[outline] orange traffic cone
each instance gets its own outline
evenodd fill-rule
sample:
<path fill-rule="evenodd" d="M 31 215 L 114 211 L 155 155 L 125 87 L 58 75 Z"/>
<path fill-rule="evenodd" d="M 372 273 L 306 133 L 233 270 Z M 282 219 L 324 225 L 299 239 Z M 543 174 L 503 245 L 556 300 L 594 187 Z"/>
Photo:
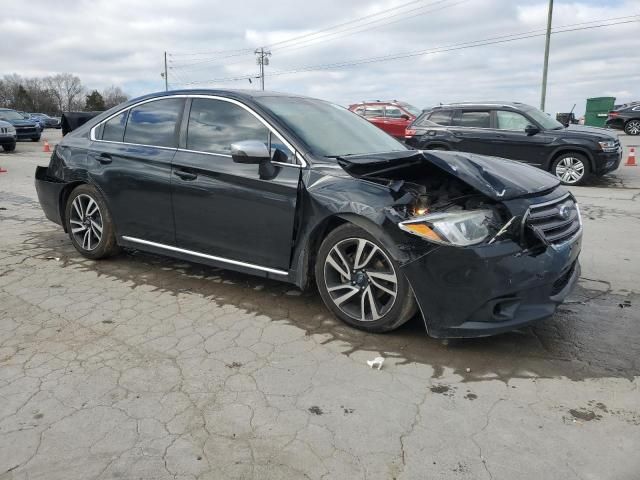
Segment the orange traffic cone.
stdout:
<path fill-rule="evenodd" d="M 635 153 L 635 146 L 631 146 L 629 149 L 629 153 L 625 166 L 637 166 L 636 162 Z"/>
<path fill-rule="evenodd" d="M 51 149 L 49 144 L 47 140 L 44 141 L 43 152 L 47 153 L 51 152 Z"/>

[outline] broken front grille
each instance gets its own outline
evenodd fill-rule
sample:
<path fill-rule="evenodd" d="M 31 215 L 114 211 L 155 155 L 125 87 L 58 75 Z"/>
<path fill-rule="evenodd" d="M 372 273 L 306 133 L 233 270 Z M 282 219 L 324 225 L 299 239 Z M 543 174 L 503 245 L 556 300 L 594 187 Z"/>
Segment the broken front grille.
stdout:
<path fill-rule="evenodd" d="M 535 232 L 539 238 L 549 244 L 557 244 L 565 242 L 575 236 L 581 230 L 581 222 L 578 207 L 573 198 L 569 194 L 555 201 L 539 205 L 535 205 L 531 206 L 527 217 L 526 224 L 529 228 Z"/>

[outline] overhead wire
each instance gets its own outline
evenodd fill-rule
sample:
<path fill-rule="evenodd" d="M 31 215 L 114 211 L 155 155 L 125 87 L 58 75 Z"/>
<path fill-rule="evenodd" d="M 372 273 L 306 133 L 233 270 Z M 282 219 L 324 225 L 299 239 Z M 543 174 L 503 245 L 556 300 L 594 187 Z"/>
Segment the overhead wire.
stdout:
<path fill-rule="evenodd" d="M 376 62 L 396 60 L 451 51 L 490 45 L 506 43 L 543 36 L 547 34 L 539 29 L 526 32 L 516 33 L 437 47 L 428 49 L 404 52 L 399 53 L 331 63 L 302 66 L 286 70 L 267 73 L 265 76 L 279 76 L 314 71 L 319 71 L 337 68 L 343 68 Z M 558 34 L 640 22 L 640 15 L 633 15 L 606 20 L 597 20 L 555 27 L 551 33 Z M 189 85 L 208 83 L 218 83 L 224 81 L 232 81 L 246 79 L 249 75 L 239 75 L 199 81 L 189 82 Z M 612 23 L 611 20 L 624 19 L 624 20 Z M 607 23 L 592 25 L 598 21 Z"/>

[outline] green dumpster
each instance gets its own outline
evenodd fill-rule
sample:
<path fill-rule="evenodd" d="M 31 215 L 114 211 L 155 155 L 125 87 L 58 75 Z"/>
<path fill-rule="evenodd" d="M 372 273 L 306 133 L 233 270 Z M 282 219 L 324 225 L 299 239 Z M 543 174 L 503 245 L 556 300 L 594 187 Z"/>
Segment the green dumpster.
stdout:
<path fill-rule="evenodd" d="M 585 125 L 597 127 L 604 127 L 609 112 L 613 109 L 615 102 L 615 97 L 596 97 L 594 98 L 588 98 L 587 100 L 585 116 Z"/>

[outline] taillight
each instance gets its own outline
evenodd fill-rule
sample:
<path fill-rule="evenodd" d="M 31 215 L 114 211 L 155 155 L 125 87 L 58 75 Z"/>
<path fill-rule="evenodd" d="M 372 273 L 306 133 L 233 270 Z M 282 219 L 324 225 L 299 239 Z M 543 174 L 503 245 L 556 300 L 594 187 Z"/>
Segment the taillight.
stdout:
<path fill-rule="evenodd" d="M 619 112 L 613 111 L 612 111 L 608 113 L 609 117 L 617 117 L 619 114 Z"/>
<path fill-rule="evenodd" d="M 412 138 L 417 132 L 416 130 L 407 128 L 406 130 L 405 128 L 405 138 Z"/>

